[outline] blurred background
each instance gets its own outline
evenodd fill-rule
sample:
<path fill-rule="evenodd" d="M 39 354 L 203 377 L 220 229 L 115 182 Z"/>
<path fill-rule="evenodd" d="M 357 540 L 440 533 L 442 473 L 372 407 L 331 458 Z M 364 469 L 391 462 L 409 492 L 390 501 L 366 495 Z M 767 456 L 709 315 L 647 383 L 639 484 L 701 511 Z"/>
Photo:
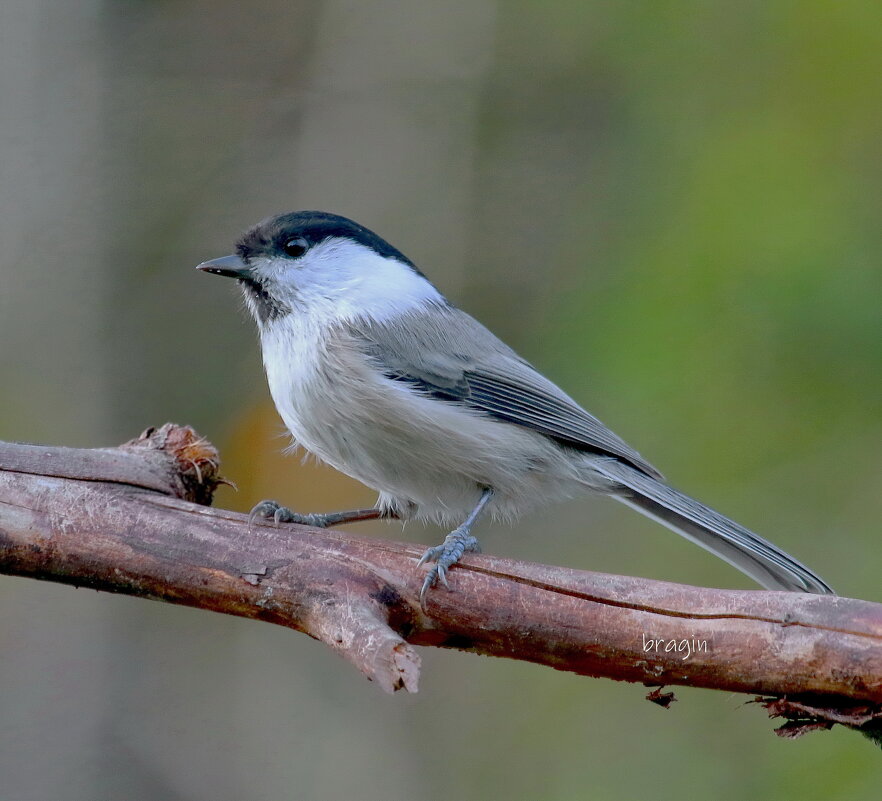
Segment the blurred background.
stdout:
<path fill-rule="evenodd" d="M 818 571 L 842 594 L 881 601 L 882 435 L 882 12 L 877 2 L 584 2 L 212 0 L 5 0 L 0 6 L 0 438 L 80 446 L 115 445 L 167 420 L 190 424 L 221 448 L 223 472 L 240 486 L 220 491 L 216 504 L 244 511 L 267 496 L 308 512 L 370 504 L 374 494 L 343 476 L 280 454 L 287 442 L 264 385 L 256 337 L 233 287 L 192 270 L 199 261 L 225 254 L 241 231 L 270 213 L 313 207 L 351 216 L 390 240 L 426 271 L 450 298 L 482 320 L 636 447 L 677 485 L 765 535 Z M 279 627 L 6 576 L 0 580 L 0 797 L 4 801 L 539 798 L 867 799 L 882 780 L 879 752 L 857 735 L 839 730 L 785 742 L 746 697 L 684 689 L 667 712 L 643 700 L 645 688 L 577 677 L 524 664 L 426 648 L 420 694 L 386 697 L 324 647 Z M 584 498 L 526 519 L 516 527 L 484 525 L 479 532 L 486 551 L 530 560 L 712 586 L 751 587 L 749 580 L 694 546 L 609 500 Z M 444 534 L 431 527 L 377 524 L 358 531 L 429 544 Z"/>

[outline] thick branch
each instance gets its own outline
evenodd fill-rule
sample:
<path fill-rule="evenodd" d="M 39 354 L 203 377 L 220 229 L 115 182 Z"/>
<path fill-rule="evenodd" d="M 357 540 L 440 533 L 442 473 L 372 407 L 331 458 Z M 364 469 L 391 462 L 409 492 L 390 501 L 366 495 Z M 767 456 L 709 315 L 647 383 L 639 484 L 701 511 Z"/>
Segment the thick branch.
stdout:
<path fill-rule="evenodd" d="M 423 572 L 415 566 L 421 549 L 407 544 L 294 525 L 249 524 L 245 515 L 200 506 L 192 500 L 209 501 L 217 480 L 217 453 L 189 430 L 166 425 L 121 448 L 100 450 L 56 449 L 0 443 L 0 572 L 119 592 L 269 621 L 302 631 L 326 643 L 387 690 L 418 688 L 419 659 L 413 645 L 434 645 L 530 661 L 577 673 L 656 685 L 676 684 L 799 699 L 798 709 L 779 703 L 771 711 L 801 720 L 873 726 L 882 716 L 882 605 L 845 598 L 762 591 L 723 591 L 518 562 L 489 556 L 469 556 L 449 574 L 452 590 L 433 589 L 423 612 L 417 600 Z"/>

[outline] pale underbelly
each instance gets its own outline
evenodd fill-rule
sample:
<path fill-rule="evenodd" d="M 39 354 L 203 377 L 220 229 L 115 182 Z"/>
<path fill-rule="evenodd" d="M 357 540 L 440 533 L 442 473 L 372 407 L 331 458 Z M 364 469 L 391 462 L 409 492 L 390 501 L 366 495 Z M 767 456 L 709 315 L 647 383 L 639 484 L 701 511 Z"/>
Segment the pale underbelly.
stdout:
<path fill-rule="evenodd" d="M 370 417 L 361 409 L 348 416 L 334 412 L 340 404 L 318 403 L 313 399 L 297 399 L 310 409 L 306 415 L 293 405 L 282 416 L 297 443 L 319 459 L 379 492 L 381 505 L 408 516 L 454 524 L 472 511 L 484 488 L 494 489 L 494 497 L 487 510 L 496 518 L 514 518 L 543 503 L 569 497 L 585 487 L 584 466 L 574 462 L 572 453 L 545 437 L 530 430 L 493 420 L 435 400 L 419 399 L 419 405 L 430 404 L 427 410 L 410 402 L 398 408 L 373 407 Z"/>

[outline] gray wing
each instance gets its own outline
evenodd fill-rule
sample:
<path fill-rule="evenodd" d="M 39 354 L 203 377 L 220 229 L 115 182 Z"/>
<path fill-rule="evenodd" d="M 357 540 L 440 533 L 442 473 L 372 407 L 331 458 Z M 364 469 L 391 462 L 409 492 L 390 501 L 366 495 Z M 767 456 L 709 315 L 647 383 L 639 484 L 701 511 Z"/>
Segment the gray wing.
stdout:
<path fill-rule="evenodd" d="M 396 317 L 393 323 L 363 320 L 349 325 L 350 332 L 389 378 L 407 383 L 423 393 L 444 401 L 462 404 L 504 421 L 535 430 L 573 448 L 618 457 L 654 478 L 662 475 L 622 440 L 473 318 L 455 307 L 438 305 Z"/>

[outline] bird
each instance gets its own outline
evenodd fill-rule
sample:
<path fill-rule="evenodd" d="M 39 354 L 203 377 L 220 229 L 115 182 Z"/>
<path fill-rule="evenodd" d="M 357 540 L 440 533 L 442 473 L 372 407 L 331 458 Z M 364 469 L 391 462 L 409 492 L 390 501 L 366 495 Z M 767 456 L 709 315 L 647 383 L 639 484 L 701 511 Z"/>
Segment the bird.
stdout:
<path fill-rule="evenodd" d="M 511 521 L 534 509 L 587 491 L 607 495 L 639 511 L 730 563 L 767 589 L 835 594 L 823 579 L 769 541 L 669 485 L 653 465 L 483 325 L 448 300 L 409 258 L 371 230 L 346 217 L 322 211 L 297 211 L 270 216 L 252 227 L 237 240 L 233 254 L 200 263 L 196 269 L 236 280 L 257 326 L 268 385 L 275 406 L 295 442 L 320 460 L 379 492 L 374 509 L 321 514 L 300 514 L 270 499 L 255 505 L 250 517 L 323 526 L 376 517 L 433 522 L 451 529 L 441 544 L 425 550 L 418 565 L 430 564 L 420 587 L 420 601 L 425 609 L 428 592 L 439 583 L 449 588 L 448 571 L 467 553 L 481 550 L 472 530 L 481 516 Z"/>

